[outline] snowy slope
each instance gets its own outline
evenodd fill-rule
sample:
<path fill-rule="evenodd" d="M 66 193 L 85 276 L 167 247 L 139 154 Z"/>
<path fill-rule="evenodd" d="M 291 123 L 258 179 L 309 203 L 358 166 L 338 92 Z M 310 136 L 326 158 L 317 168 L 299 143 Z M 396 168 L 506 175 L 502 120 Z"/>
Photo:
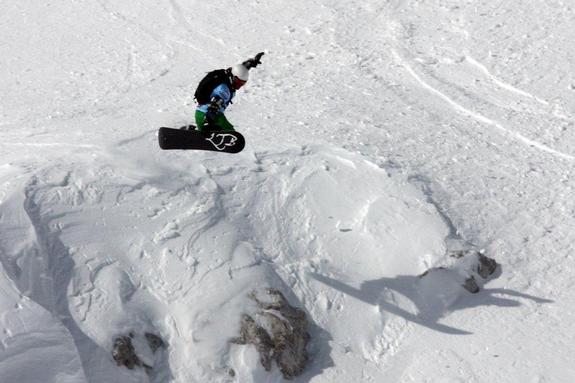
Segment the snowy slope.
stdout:
<path fill-rule="evenodd" d="M 0 69 L 0 134 L 0 382 L 282 382 L 279 370 L 264 371 L 253 348 L 228 343 L 239 332 L 240 314 L 254 308 L 248 293 L 271 286 L 284 292 L 291 304 L 304 308 L 311 323 L 310 363 L 297 382 L 393 381 L 398 382 L 573 382 L 575 370 L 570 362 L 575 336 L 572 285 L 575 209 L 573 172 L 575 160 L 575 80 L 571 69 L 575 54 L 572 32 L 575 10 L 568 2 L 342 1 L 210 1 L 121 2 L 116 0 L 24 1 L 0 5 Z M 205 71 L 237 63 L 264 49 L 267 53 L 227 115 L 247 139 L 246 149 L 238 155 L 159 151 L 156 140 L 157 127 L 187 124 L 193 115 L 193 89 Z M 446 265 L 450 251 L 481 248 L 503 266 L 478 294 L 469 294 L 450 278 L 424 280 L 417 277 L 430 268 Z M 158 333 L 169 345 L 152 374 L 117 367 L 111 357 L 113 337 L 132 331 Z"/>

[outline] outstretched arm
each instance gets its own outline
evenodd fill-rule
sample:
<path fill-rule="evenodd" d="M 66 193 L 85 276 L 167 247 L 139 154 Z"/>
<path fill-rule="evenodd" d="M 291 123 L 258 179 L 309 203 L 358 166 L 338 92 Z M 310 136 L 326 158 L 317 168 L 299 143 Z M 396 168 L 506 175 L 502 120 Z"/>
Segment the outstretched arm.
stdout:
<path fill-rule="evenodd" d="M 261 64 L 261 58 L 264 54 L 264 52 L 261 52 L 257 54 L 256 53 L 255 57 L 249 59 L 243 62 L 242 65 L 243 65 L 248 69 L 254 68 L 258 66 L 257 65 Z"/>

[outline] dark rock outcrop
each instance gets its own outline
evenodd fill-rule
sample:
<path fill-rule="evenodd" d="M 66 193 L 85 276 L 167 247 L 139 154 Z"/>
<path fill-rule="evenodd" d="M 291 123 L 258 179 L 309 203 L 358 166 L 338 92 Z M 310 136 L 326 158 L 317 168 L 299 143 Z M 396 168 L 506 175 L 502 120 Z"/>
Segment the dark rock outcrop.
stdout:
<path fill-rule="evenodd" d="M 455 268 L 459 268 L 461 272 L 467 275 L 463 287 L 472 294 L 478 293 L 481 289 L 480 283 L 477 277 L 479 277 L 483 280 L 488 279 L 497 269 L 498 265 L 495 260 L 484 255 L 482 252 L 474 250 L 467 250 L 458 252 L 451 255 L 453 257 L 461 260 L 459 264 L 454 265 Z"/>
<path fill-rule="evenodd" d="M 133 336 L 132 332 L 127 336 L 122 336 L 115 339 L 113 345 L 113 349 L 112 354 L 113 358 L 118 366 L 124 366 L 129 369 L 133 369 L 137 366 L 143 366 L 141 361 L 136 354 L 135 349 L 132 342 Z"/>
<path fill-rule="evenodd" d="M 436 271 L 443 271 L 450 270 L 454 272 L 452 275 L 457 275 L 461 277 L 460 283 L 463 288 L 474 294 L 479 292 L 485 280 L 486 280 L 496 272 L 498 265 L 495 260 L 486 256 L 482 252 L 475 250 L 460 250 L 450 254 L 450 258 L 453 259 L 452 265 L 433 268 L 428 270 L 420 275 L 420 279 L 426 276 L 431 272 Z"/>
<path fill-rule="evenodd" d="M 146 372 L 150 373 L 153 367 L 143 362 L 137 354 L 136 348 L 134 345 L 134 341 L 136 336 L 132 331 L 128 335 L 120 336 L 114 339 L 113 345 L 112 356 L 118 366 L 124 366 L 129 369 L 133 369 L 136 367 L 142 367 L 146 369 Z M 157 352 L 161 348 L 166 348 L 165 342 L 157 335 L 150 333 L 145 333 L 144 335 L 147 345 L 153 354 Z"/>
<path fill-rule="evenodd" d="M 307 347 L 310 337 L 307 331 L 308 325 L 305 312 L 297 308 L 290 306 L 283 294 L 279 291 L 274 289 L 267 289 L 265 300 L 260 300 L 255 293 L 249 296 L 257 303 L 259 311 L 257 315 L 258 321 L 246 314 L 242 315 L 241 323 L 240 336 L 230 341 L 236 344 L 253 344 L 260 355 L 260 361 L 267 371 L 271 370 L 273 360 L 275 360 L 284 378 L 291 379 L 301 374 L 308 359 Z"/>
<path fill-rule="evenodd" d="M 261 363 L 267 371 L 271 370 L 274 346 L 271 337 L 265 329 L 256 323 L 252 317 L 246 314 L 243 314 L 241 320 L 240 336 L 231 340 L 231 342 L 240 345 L 251 344 L 255 346 L 256 350 L 259 354 Z"/>
<path fill-rule="evenodd" d="M 495 260 L 488 257 L 483 254 L 478 252 L 477 254 L 478 260 L 478 264 L 476 272 L 484 279 L 486 279 L 490 276 L 495 273 L 498 265 Z"/>
<path fill-rule="evenodd" d="M 154 334 L 150 333 L 145 333 L 145 337 L 148 344 L 148 345 L 154 354 L 159 348 L 165 348 L 165 344 L 163 340 L 158 336 Z"/>
<path fill-rule="evenodd" d="M 469 276 L 465 281 L 463 285 L 464 288 L 471 293 L 475 294 L 479 292 L 480 288 L 474 276 Z"/>

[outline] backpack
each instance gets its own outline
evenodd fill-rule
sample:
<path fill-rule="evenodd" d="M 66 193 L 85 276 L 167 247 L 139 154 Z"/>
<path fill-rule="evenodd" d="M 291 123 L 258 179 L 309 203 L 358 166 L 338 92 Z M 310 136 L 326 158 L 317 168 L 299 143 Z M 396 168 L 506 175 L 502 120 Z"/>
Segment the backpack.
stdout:
<path fill-rule="evenodd" d="M 209 103 L 211 98 L 211 94 L 215 88 L 223 83 L 227 84 L 231 89 L 231 85 L 228 73 L 225 69 L 219 69 L 210 72 L 201 80 L 194 94 L 194 97 L 198 103 L 201 105 Z"/>

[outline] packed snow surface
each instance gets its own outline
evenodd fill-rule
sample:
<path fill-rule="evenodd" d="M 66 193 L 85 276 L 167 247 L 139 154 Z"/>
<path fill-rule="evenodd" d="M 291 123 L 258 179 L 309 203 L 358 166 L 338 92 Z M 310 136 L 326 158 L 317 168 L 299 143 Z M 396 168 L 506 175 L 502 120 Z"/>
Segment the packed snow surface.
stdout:
<path fill-rule="evenodd" d="M 572 293 L 575 249 L 575 80 L 574 5 L 564 1 L 326 1 L 214 1 L 25 0 L 0 4 L 0 95 L 0 382 L 112 383 L 117 382 L 282 382 L 278 367 L 265 371 L 253 346 L 229 343 L 238 334 L 241 314 L 253 308 L 250 292 L 271 287 L 283 292 L 292 305 L 303 308 L 310 323 L 309 364 L 295 382 L 575 382 L 575 297 Z M 232 65 L 265 50 L 266 54 L 226 114 L 248 141 L 241 154 L 159 150 L 156 134 L 160 126 L 178 127 L 193 121 L 195 85 L 207 71 Z M 429 278 L 419 278 L 427 270 L 448 265 L 452 251 L 479 249 L 502 266 L 477 295 L 469 293 L 458 283 L 458 267 Z M 114 337 L 130 333 L 156 333 L 168 344 L 162 355 L 140 355 L 154 371 L 115 366 L 111 353 Z"/>

